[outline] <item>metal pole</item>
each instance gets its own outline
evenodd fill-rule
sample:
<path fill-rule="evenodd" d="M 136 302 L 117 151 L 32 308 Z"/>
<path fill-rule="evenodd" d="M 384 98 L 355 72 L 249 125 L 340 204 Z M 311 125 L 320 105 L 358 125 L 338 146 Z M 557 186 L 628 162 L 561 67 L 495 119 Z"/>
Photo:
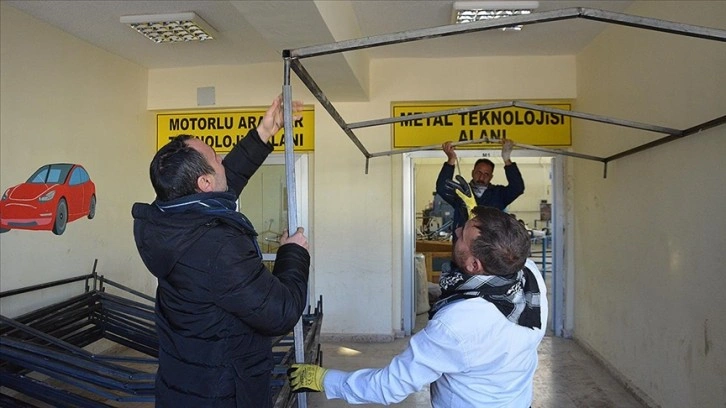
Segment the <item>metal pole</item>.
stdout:
<path fill-rule="evenodd" d="M 69 283 L 77 282 L 86 279 L 93 277 L 90 273 L 89 275 L 85 275 L 54 281 L 36 285 L 0 292 L 0 298 L 11 296 L 28 292 L 52 287 Z"/>
<path fill-rule="evenodd" d="M 298 58 L 305 58 L 388 45 L 447 36 L 502 28 L 516 25 L 551 21 L 564 20 L 579 17 L 582 9 L 578 8 L 563 9 L 525 15 L 510 16 L 505 19 L 481 20 L 464 24 L 454 24 L 373 36 L 362 38 L 340 41 L 335 43 L 318 45 L 289 50 L 292 56 Z"/>
<path fill-rule="evenodd" d="M 513 101 L 513 106 L 532 110 L 558 114 L 573 117 L 609 124 L 622 126 L 660 133 L 669 134 L 677 134 L 681 132 L 680 130 L 676 129 L 641 123 L 598 115 L 549 107 L 518 101 Z"/>
<path fill-rule="evenodd" d="M 289 63 L 299 78 L 311 92 L 314 96 L 328 112 L 339 126 L 366 157 L 369 157 L 369 153 L 354 133 L 348 126 L 345 121 L 325 95 L 313 79 L 299 61 L 295 60 Z M 288 62 L 286 59 L 286 65 Z"/>
<path fill-rule="evenodd" d="M 480 105 L 457 108 L 446 110 L 422 113 L 396 117 L 392 117 L 366 121 L 352 123 L 348 125 L 348 128 L 353 129 L 401 122 L 405 122 L 432 117 L 445 116 L 466 113 L 476 111 L 490 110 L 514 106 L 515 101 L 507 101 L 505 102 L 498 102 L 484 105 Z"/>
<path fill-rule="evenodd" d="M 285 158 L 286 182 L 287 187 L 288 229 L 288 234 L 293 234 L 298 227 L 296 193 L 293 130 L 292 91 L 290 83 L 290 59 L 285 57 L 284 64 L 284 80 L 283 91 Z M 303 326 L 302 315 L 293 328 L 295 356 L 295 362 L 300 364 L 305 363 Z M 307 393 L 299 393 L 297 396 L 298 408 L 307 408 Z M 307 292 L 305 298 L 307 301 Z"/>
<path fill-rule="evenodd" d="M 704 39 L 720 41 L 726 41 L 726 30 L 718 29 L 674 22 L 670 21 L 631 15 L 603 10 L 583 8 L 580 17 L 584 19 L 605 22 L 632 27 L 657 31 Z"/>
<path fill-rule="evenodd" d="M 678 132 L 677 134 L 673 134 L 619 153 L 606 158 L 606 162 L 612 161 L 645 150 L 688 136 L 719 126 L 726 124 L 726 115 L 722 116 Z"/>
<path fill-rule="evenodd" d="M 563 9 L 507 17 L 506 19 L 483 20 L 462 24 L 455 24 L 366 37 L 341 41 L 334 43 L 311 46 L 288 50 L 293 57 L 300 58 L 306 58 L 375 47 L 447 36 L 502 28 L 515 25 L 524 25 L 579 18 L 687 36 L 718 41 L 726 41 L 726 30 L 680 23 L 595 9 L 583 8 L 567 8 Z"/>
<path fill-rule="evenodd" d="M 414 115 L 403 119 L 398 118 L 368 121 L 351 124 L 345 122 L 300 62 L 299 59 L 339 53 L 375 47 L 460 34 L 491 30 L 519 24 L 524 25 L 580 18 L 590 20 L 722 42 L 726 41 L 726 30 L 680 23 L 589 8 L 570 8 L 508 17 L 504 19 L 478 21 L 465 24 L 456 24 L 394 33 L 341 41 L 334 43 L 284 50 L 285 58 L 294 58 L 292 69 L 296 72 L 303 82 L 363 154 L 366 158 L 366 175 L 368 171 L 368 158 L 431 149 L 426 147 L 409 150 L 402 150 L 370 154 L 351 130 L 356 128 L 440 115 L 442 112 Z M 608 118 L 603 116 L 538 107 L 534 108 L 529 105 L 531 109 L 559 113 L 568 116 L 650 131 L 668 134 L 668 137 L 604 159 L 598 157 L 548 149 L 525 147 L 531 150 L 545 151 L 554 154 L 607 162 L 684 136 L 683 131 L 629 121 Z M 517 107 L 527 107 L 526 103 L 516 102 Z"/>
<path fill-rule="evenodd" d="M 508 107 L 514 107 L 531 110 L 551 113 L 593 121 L 643 130 L 672 135 L 680 134 L 682 130 L 637 122 L 574 111 L 550 107 L 513 100 L 511 101 L 457 108 L 446 110 L 429 112 L 403 116 L 386 118 L 352 123 L 348 125 L 348 128 L 353 129 L 394 123 L 411 121 L 420 119 L 479 111 L 483 111 L 503 108 Z"/>
<path fill-rule="evenodd" d="M 605 159 L 600 157 L 553 149 L 518 143 L 515 142 L 514 145 L 523 149 L 539 151 L 559 155 L 569 156 L 602 162 L 605 162 Z M 441 149 L 441 144 L 436 144 L 434 145 L 430 145 L 407 149 L 400 149 L 375 153 L 373 153 L 369 156 L 374 157 L 390 156 L 396 154 L 409 153 L 411 152 Z M 480 138 L 482 139 L 477 139 L 452 143 L 453 146 L 472 144 L 491 143 L 503 143 L 503 139 L 489 138 Z"/>

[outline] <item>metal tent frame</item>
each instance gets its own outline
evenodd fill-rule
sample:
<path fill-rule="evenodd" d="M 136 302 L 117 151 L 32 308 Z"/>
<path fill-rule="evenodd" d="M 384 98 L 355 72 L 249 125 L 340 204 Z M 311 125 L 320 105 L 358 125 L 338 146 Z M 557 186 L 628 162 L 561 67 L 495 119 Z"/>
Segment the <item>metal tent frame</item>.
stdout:
<path fill-rule="evenodd" d="M 569 8 L 462 24 L 457 24 L 374 36 L 282 51 L 285 67 L 284 83 L 285 105 L 289 106 L 291 98 L 289 69 L 293 70 L 300 79 L 366 158 L 365 172 L 368 173 L 369 159 L 376 157 L 387 156 L 415 151 L 439 149 L 440 145 L 424 146 L 411 149 L 399 149 L 373 153 L 369 152 L 354 133 L 354 129 L 431 117 L 509 107 L 515 107 L 537 111 L 555 113 L 571 117 L 662 134 L 666 136 L 607 157 L 603 157 L 516 143 L 520 148 L 597 161 L 604 164 L 604 176 L 607 177 L 607 164 L 612 161 L 722 125 L 726 122 L 726 115 L 683 129 L 676 129 L 587 113 L 564 110 L 518 101 L 513 101 L 405 116 L 379 119 L 349 124 L 344 120 L 301 62 L 302 59 L 375 47 L 434 38 L 503 28 L 515 25 L 523 25 L 566 20 L 578 18 L 722 42 L 726 42 L 726 30 L 686 24 L 589 8 Z M 478 143 L 501 143 L 501 139 L 484 138 L 455 144 Z M 292 118 L 286 114 L 285 134 L 292 133 Z"/>
<path fill-rule="evenodd" d="M 303 65 L 301 59 L 375 47 L 461 34 L 497 29 L 517 25 L 523 25 L 566 20 L 578 18 L 633 27 L 722 42 L 726 41 L 726 30 L 698 26 L 589 8 L 569 8 L 508 17 L 499 19 L 441 26 L 348 40 L 327 44 L 284 50 L 282 54 L 284 62 L 283 100 L 286 168 L 288 191 L 288 208 L 297 209 L 293 161 L 293 131 L 291 69 L 298 77 L 365 157 L 365 173 L 368 173 L 369 162 L 371 158 L 418 151 L 438 149 L 441 145 L 434 145 L 370 153 L 355 134 L 354 129 L 451 114 L 488 110 L 506 107 L 515 107 L 544 112 L 550 112 L 576 118 L 659 133 L 667 136 L 607 157 L 603 157 L 516 143 L 520 148 L 597 161 L 604 164 L 604 177 L 607 177 L 607 164 L 611 161 L 725 124 L 726 115 L 683 129 L 675 129 L 587 113 L 564 110 L 518 101 L 513 101 L 442 111 L 372 120 L 350 124 L 345 121 Z M 304 361 L 301 322 L 294 329 L 296 362 Z M 500 139 L 482 138 L 453 144 L 458 145 L 473 143 L 501 143 Z M 291 232 L 298 225 L 295 211 L 289 211 L 288 225 Z M 308 405 L 305 393 L 299 395 L 298 408 L 304 408 Z"/>

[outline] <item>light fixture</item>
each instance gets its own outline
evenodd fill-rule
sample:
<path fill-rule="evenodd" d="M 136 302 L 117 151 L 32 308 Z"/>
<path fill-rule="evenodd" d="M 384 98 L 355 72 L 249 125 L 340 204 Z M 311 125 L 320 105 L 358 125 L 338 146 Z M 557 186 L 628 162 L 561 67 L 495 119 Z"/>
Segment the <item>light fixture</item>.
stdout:
<path fill-rule="evenodd" d="M 214 31 L 208 24 L 193 12 L 182 12 L 184 13 L 165 14 L 122 16 L 120 18 L 120 22 L 129 26 L 143 35 L 156 43 L 167 43 L 212 40 Z"/>
<path fill-rule="evenodd" d="M 465 23 L 482 20 L 489 20 L 519 15 L 529 14 L 540 5 L 538 1 L 456 1 L 453 5 L 453 19 L 456 24 Z M 514 30 L 518 31 L 522 29 L 523 25 L 517 25 L 502 28 L 502 30 Z"/>

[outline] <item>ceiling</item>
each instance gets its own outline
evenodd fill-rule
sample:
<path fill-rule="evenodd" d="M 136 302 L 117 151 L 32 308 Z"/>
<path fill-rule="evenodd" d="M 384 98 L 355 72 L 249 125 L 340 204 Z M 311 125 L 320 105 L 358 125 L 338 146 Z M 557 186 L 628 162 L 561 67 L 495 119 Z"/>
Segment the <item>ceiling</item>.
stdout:
<path fill-rule="evenodd" d="M 282 50 L 378 35 L 451 24 L 453 1 L 390 0 L 365 1 L 361 0 L 311 1 L 242 1 L 212 0 L 190 1 L 82 0 L 3 0 L 3 2 L 94 45 L 150 69 L 214 65 L 239 65 L 282 62 Z M 312 58 L 310 71 L 331 99 L 355 100 L 367 98 L 367 85 L 361 83 L 355 71 L 360 69 L 360 62 L 378 58 L 443 58 L 485 56 L 550 55 L 575 55 L 595 38 L 608 24 L 580 19 L 571 19 L 563 21 L 529 24 L 521 32 L 492 30 L 378 47 L 355 52 L 357 58 L 347 58 L 341 54 Z M 215 29 L 215 39 L 202 43 L 156 44 L 119 22 L 120 16 L 179 12 L 193 11 Z M 606 1 L 585 0 L 575 1 L 540 0 L 537 12 L 576 7 L 583 7 L 622 12 L 633 2 L 624 0 Z M 327 88 L 326 83 L 336 85 Z"/>

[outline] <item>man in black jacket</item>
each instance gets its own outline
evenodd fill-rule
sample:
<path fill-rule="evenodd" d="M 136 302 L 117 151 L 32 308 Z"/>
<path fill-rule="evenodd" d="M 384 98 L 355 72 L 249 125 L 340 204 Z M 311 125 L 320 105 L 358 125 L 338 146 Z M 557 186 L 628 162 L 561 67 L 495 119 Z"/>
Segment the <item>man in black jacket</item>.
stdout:
<path fill-rule="evenodd" d="M 268 140 L 282 127 L 282 102 L 279 96 L 267 111 L 258 127 L 247 134 L 223 160 L 207 145 L 200 140 L 189 136 L 179 136 L 160 149 L 151 162 L 150 175 L 157 197 L 152 204 L 135 203 L 133 207 L 134 235 L 138 250 L 146 266 L 158 279 L 156 298 L 156 323 L 159 340 L 159 366 L 156 379 L 156 407 L 247 407 L 264 408 L 272 406 L 271 373 L 274 364 L 270 336 L 287 334 L 293 328 L 304 310 L 310 261 L 307 239 L 300 227 L 294 235 L 283 234 L 272 273 L 264 266 L 253 226 L 245 216 L 236 210 L 236 200 L 248 181 L 273 149 Z M 296 102 L 293 109 L 299 111 L 300 104 Z"/>
<path fill-rule="evenodd" d="M 471 173 L 472 178 L 468 185 L 475 201 L 475 205 L 491 207 L 503 210 L 524 192 L 525 186 L 522 176 L 516 164 L 511 161 L 511 152 L 514 144 L 511 140 L 505 139 L 502 148 L 502 158 L 505 162 L 504 171 L 509 185 L 501 185 L 491 184 L 495 164 L 490 160 L 485 158 L 477 160 Z M 457 156 L 453 142 L 447 142 L 442 145 L 442 149 L 447 156 L 447 160 L 443 165 L 436 182 L 436 193 L 454 209 L 452 232 L 465 224 L 469 216 L 462 200 L 448 182 L 453 179 Z"/>

